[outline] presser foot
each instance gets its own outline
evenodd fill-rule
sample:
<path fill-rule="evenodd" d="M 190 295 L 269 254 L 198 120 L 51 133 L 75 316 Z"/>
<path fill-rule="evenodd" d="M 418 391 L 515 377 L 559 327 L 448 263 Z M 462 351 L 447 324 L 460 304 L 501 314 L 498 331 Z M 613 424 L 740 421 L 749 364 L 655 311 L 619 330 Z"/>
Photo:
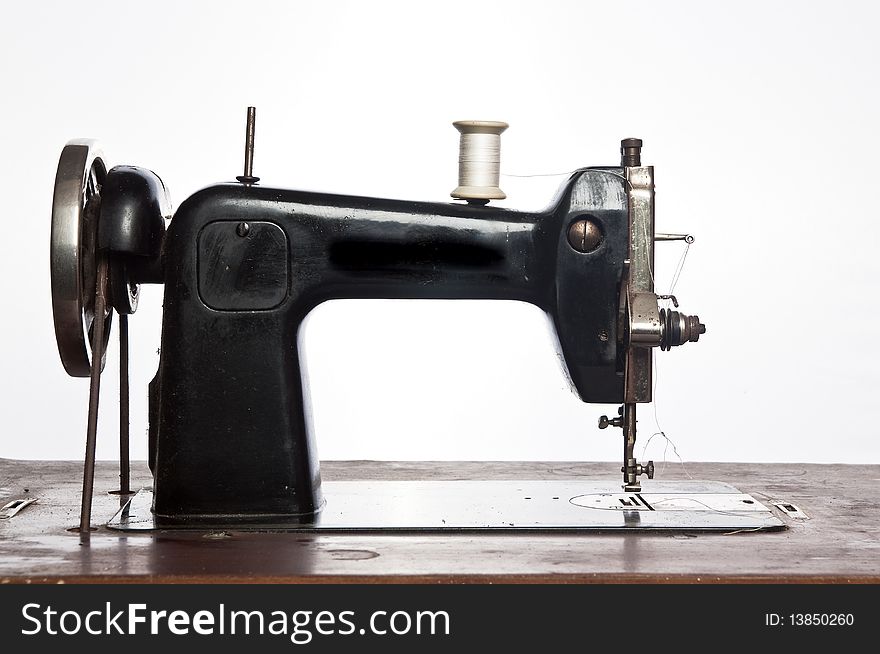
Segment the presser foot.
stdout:
<path fill-rule="evenodd" d="M 644 465 L 637 463 L 635 459 L 631 459 L 627 465 L 621 467 L 621 471 L 624 475 L 624 481 L 623 488 L 625 492 L 631 492 L 636 493 L 641 492 L 640 476 L 645 475 L 650 479 L 654 479 L 654 463 L 651 459 Z"/>

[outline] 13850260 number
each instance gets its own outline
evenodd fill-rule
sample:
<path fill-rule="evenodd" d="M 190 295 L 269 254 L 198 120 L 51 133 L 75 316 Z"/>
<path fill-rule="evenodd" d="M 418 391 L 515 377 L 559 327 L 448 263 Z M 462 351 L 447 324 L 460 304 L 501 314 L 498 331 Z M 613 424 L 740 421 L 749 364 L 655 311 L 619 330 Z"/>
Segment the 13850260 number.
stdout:
<path fill-rule="evenodd" d="M 851 626 L 855 623 L 853 614 L 847 613 L 841 613 L 837 614 L 831 613 L 792 613 L 789 617 L 791 626 Z"/>

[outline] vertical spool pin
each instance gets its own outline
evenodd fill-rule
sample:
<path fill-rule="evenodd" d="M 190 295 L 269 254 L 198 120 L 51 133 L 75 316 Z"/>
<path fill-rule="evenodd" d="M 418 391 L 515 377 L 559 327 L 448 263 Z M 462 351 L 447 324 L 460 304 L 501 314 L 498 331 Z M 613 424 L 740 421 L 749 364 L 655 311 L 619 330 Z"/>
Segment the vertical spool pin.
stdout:
<path fill-rule="evenodd" d="M 497 121 L 457 121 L 452 124 L 460 131 L 459 178 L 458 187 L 450 193 L 453 198 L 466 200 L 474 204 L 484 204 L 493 199 L 504 199 L 507 195 L 499 188 L 500 172 L 500 134 L 508 128 L 508 123 Z"/>

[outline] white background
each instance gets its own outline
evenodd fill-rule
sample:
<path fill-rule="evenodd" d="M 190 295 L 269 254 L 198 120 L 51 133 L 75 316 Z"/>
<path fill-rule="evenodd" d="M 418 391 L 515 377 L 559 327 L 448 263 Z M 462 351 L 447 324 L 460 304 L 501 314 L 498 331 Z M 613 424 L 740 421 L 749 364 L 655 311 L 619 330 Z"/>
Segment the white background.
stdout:
<path fill-rule="evenodd" d="M 209 2 L 100 2 L 9 3 L 0 20 L 0 106 L 4 151 L 0 161 L 3 230 L 0 404 L 0 457 L 81 459 L 84 439 L 88 380 L 67 378 L 58 359 L 52 326 L 48 262 L 49 222 L 55 168 L 62 144 L 74 137 L 100 137 L 110 162 L 151 167 L 166 181 L 176 207 L 197 188 L 240 174 L 245 106 L 258 106 L 255 170 L 264 184 L 356 194 L 446 201 L 456 182 L 457 119 L 506 120 L 512 125 L 503 137 L 502 171 L 515 174 L 563 172 L 584 165 L 617 164 L 620 138 L 644 138 L 643 162 L 657 166 L 657 229 L 697 235 L 676 293 L 685 311 L 701 315 L 709 329 L 702 341 L 659 355 L 658 417 L 685 460 L 880 463 L 877 410 L 878 254 L 877 166 L 878 138 L 878 12 L 876 3 L 664 2 L 374 3 L 337 1 L 324 3 Z M 515 303 L 362 301 L 325 304 L 312 313 L 306 334 L 321 458 L 618 460 L 620 430 L 596 430 L 596 418 L 614 407 L 584 405 L 568 390 L 539 310 Z M 161 287 L 148 287 L 132 320 L 132 457 L 146 457 L 146 384 L 156 370 L 161 316 Z M 540 208 L 548 202 L 561 177 L 502 177 L 508 208 Z M 104 379 L 98 452 L 101 458 L 116 457 L 115 344 Z M 678 243 L 658 245 L 658 290 L 664 291 L 682 249 Z M 640 444 L 655 430 L 652 410 L 641 411 Z M 655 438 L 648 455 L 661 460 L 664 446 Z"/>

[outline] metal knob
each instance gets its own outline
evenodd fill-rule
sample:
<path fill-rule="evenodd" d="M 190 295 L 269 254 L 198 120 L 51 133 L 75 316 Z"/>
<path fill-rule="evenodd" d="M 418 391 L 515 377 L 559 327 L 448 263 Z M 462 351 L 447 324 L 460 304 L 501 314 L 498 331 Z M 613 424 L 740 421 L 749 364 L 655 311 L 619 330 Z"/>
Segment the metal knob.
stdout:
<path fill-rule="evenodd" d="M 660 314 L 661 342 L 661 349 L 667 351 L 674 347 L 682 345 L 688 342 L 697 342 L 702 334 L 706 333 L 706 325 L 700 322 L 699 316 L 690 316 L 674 310 L 661 309 Z"/>
<path fill-rule="evenodd" d="M 609 419 L 606 415 L 602 415 L 599 419 L 598 425 L 599 429 L 605 429 L 610 426 L 617 427 L 623 427 L 623 420 L 622 415 L 612 419 Z"/>

